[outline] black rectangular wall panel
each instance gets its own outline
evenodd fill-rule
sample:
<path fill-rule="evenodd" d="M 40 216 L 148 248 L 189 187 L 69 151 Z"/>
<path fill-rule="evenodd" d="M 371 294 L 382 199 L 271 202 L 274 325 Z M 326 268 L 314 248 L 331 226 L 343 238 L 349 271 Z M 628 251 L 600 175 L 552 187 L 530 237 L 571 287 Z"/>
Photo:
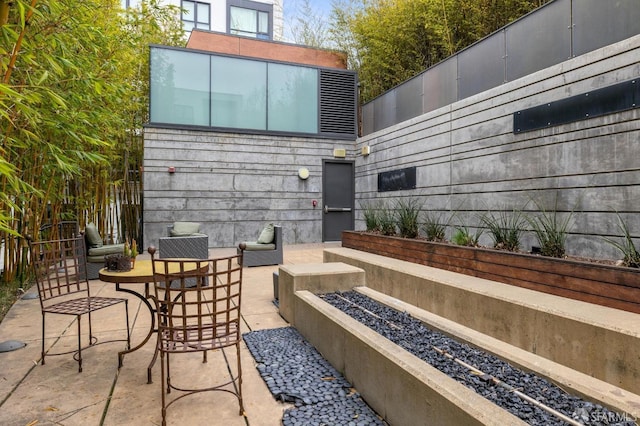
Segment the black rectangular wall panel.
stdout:
<path fill-rule="evenodd" d="M 571 97 L 515 112 L 513 116 L 513 133 L 517 134 L 528 131 L 560 125 L 605 115 L 630 109 L 637 108 L 640 100 L 640 82 L 637 78 L 626 82 L 620 83 Z"/>
<path fill-rule="evenodd" d="M 395 191 L 399 190 L 414 189 L 416 188 L 416 166 L 407 168 L 378 173 L 378 192 Z"/>

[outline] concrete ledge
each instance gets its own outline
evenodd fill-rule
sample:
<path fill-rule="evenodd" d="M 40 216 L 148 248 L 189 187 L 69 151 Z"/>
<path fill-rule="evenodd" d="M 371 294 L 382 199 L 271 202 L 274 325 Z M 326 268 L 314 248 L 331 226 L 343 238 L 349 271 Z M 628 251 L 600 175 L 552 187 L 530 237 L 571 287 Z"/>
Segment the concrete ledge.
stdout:
<path fill-rule="evenodd" d="M 292 324 L 358 390 L 369 405 L 389 423 L 395 425 L 526 425 L 522 421 L 429 365 L 320 299 L 309 291 L 298 290 L 289 301 L 296 305 Z M 292 277 L 295 281 L 306 277 Z"/>
<path fill-rule="evenodd" d="M 460 340 L 494 355 L 526 371 L 533 371 L 538 375 L 544 377 L 557 384 L 566 391 L 590 400 L 594 400 L 609 408 L 636 418 L 640 416 L 640 396 L 549 360 L 498 340 L 456 323 L 366 287 L 360 287 L 353 289 L 396 310 L 407 313 L 426 324 L 429 328 Z"/>
<path fill-rule="evenodd" d="M 366 275 L 366 287 L 395 298 L 514 346 L 636 394 L 640 394 L 640 357 L 637 350 L 640 346 L 640 315 L 573 300 L 447 271 L 345 248 L 324 249 L 324 262 L 343 262 L 362 269 Z"/>
<path fill-rule="evenodd" d="M 336 262 L 334 263 L 283 265 L 279 267 L 278 290 L 281 316 L 290 323 L 294 323 L 296 307 L 294 296 L 297 291 L 306 290 L 316 294 L 340 291 L 348 291 L 357 286 L 365 285 L 364 270 L 344 263 Z"/>

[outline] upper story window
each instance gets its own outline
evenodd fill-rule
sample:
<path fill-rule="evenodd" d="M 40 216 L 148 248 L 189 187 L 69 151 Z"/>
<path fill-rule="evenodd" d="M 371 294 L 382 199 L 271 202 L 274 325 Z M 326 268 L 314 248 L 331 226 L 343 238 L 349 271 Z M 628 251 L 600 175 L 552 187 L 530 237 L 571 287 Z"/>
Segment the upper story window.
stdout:
<path fill-rule="evenodd" d="M 195 1 L 181 0 L 181 6 L 182 10 L 181 15 L 181 20 L 183 24 L 183 29 L 188 32 L 195 28 L 207 30 L 211 30 L 210 18 L 211 14 L 210 9 L 210 4 Z"/>
<path fill-rule="evenodd" d="M 273 5 L 255 2 L 247 0 L 231 0 L 229 8 L 228 31 L 231 34 L 268 40 L 272 39 L 273 32 L 272 25 Z"/>

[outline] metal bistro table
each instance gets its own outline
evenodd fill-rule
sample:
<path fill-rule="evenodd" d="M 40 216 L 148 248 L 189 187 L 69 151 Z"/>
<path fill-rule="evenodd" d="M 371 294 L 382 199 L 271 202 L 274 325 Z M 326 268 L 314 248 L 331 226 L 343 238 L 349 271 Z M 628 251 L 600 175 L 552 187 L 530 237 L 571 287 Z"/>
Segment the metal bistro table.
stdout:
<path fill-rule="evenodd" d="M 111 271 L 104 268 L 99 271 L 99 279 L 106 282 L 115 283 L 115 290 L 131 294 L 143 302 L 150 314 L 151 318 L 150 328 L 147 335 L 138 345 L 127 350 L 119 352 L 119 369 L 123 364 L 123 357 L 127 354 L 136 351 L 145 345 L 157 330 L 156 325 L 156 314 L 155 303 L 153 300 L 154 296 L 150 291 L 150 284 L 154 282 L 152 260 L 148 260 L 136 260 L 134 268 L 129 271 L 124 272 L 120 271 Z M 148 383 L 152 383 L 152 376 L 151 371 L 157 357 L 157 351 L 154 351 L 154 355 L 147 369 Z M 135 284 L 135 288 L 123 288 L 122 284 Z M 193 270 L 197 269 L 197 263 L 193 262 Z M 144 287 L 143 292 L 139 291 L 142 284 Z"/>

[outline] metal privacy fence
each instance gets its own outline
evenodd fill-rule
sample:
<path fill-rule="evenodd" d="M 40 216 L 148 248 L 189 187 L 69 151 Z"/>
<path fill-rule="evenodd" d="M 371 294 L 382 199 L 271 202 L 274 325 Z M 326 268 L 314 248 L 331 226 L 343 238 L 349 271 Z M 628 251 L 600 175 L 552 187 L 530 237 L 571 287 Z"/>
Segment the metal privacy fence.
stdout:
<path fill-rule="evenodd" d="M 428 112 L 591 51 L 624 40 L 640 33 L 640 8 L 637 0 L 555 0 L 534 11 L 381 95 L 362 107 L 362 136 L 366 135 Z"/>

